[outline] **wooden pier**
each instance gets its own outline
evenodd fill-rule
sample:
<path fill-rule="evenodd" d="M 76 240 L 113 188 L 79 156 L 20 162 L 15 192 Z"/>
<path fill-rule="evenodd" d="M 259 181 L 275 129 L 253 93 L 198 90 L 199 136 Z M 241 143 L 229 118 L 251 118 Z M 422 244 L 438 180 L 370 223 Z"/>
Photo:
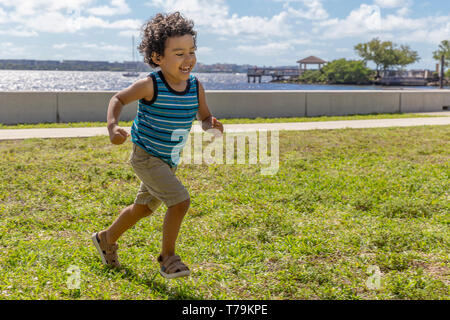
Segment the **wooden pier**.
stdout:
<path fill-rule="evenodd" d="M 255 83 L 257 78 L 260 84 L 262 76 L 272 76 L 272 81 L 277 80 L 297 78 L 307 70 L 307 65 L 318 65 L 319 71 L 327 61 L 314 56 L 310 56 L 306 58 L 296 62 L 300 64 L 298 68 L 296 67 L 283 67 L 267 68 L 265 67 L 261 68 L 257 67 L 249 68 L 247 71 L 248 83 L 250 83 L 252 77 L 253 79 L 253 83 Z"/>
<path fill-rule="evenodd" d="M 249 68 L 247 71 L 248 83 L 251 83 L 251 78 L 253 78 L 253 83 L 256 83 L 256 79 L 258 79 L 258 82 L 261 83 L 262 76 L 271 76 L 273 80 L 279 80 L 287 78 L 298 77 L 300 74 L 300 70 L 297 68 L 260 68 L 256 67 L 254 68 Z"/>

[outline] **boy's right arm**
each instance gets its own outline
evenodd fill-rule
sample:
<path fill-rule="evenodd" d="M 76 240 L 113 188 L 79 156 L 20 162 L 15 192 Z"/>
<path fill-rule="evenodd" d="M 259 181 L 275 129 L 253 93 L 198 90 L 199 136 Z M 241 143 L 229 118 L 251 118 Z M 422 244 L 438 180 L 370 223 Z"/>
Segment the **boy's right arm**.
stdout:
<path fill-rule="evenodd" d="M 147 78 L 139 80 L 127 88 L 122 90 L 113 96 L 109 102 L 107 114 L 107 126 L 111 142 L 114 144 L 119 145 L 125 142 L 129 134 L 122 128 L 118 126 L 119 117 L 124 106 L 134 101 L 144 98 L 147 100 L 152 100 L 154 92 L 153 87 L 153 81 L 151 77 L 147 77 Z"/>

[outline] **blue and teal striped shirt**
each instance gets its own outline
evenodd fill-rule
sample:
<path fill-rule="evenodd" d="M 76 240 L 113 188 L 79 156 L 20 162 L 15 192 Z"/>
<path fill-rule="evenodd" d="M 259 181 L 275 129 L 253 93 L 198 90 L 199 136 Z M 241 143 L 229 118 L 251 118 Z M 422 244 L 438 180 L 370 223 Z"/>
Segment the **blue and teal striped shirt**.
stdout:
<path fill-rule="evenodd" d="M 139 146 L 148 153 L 161 159 L 172 167 L 177 166 L 179 162 L 181 152 L 186 143 L 190 131 L 198 110 L 198 81 L 196 77 L 191 75 L 187 82 L 187 88 L 182 92 L 176 91 L 169 86 L 161 71 L 150 73 L 153 81 L 154 91 L 154 96 L 152 100 L 148 101 L 143 99 L 139 100 L 138 105 L 137 115 L 134 120 L 131 130 L 132 142 Z"/>

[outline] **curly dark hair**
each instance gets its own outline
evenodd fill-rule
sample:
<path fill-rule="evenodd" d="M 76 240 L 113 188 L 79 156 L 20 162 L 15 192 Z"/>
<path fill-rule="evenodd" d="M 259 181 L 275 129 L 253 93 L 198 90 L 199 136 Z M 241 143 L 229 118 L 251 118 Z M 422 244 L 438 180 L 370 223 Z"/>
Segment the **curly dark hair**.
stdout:
<path fill-rule="evenodd" d="M 170 37 L 177 36 L 182 36 L 189 34 L 193 36 L 194 41 L 194 45 L 196 45 L 196 38 L 197 34 L 194 29 L 194 21 L 187 19 L 179 12 L 173 12 L 175 13 L 165 14 L 158 13 L 155 17 L 151 19 L 142 26 L 141 33 L 142 41 L 138 47 L 139 52 L 144 56 L 144 61 L 153 67 L 158 67 L 158 65 L 154 63 L 151 57 L 153 52 L 162 56 L 164 55 L 165 45 L 166 40 Z"/>

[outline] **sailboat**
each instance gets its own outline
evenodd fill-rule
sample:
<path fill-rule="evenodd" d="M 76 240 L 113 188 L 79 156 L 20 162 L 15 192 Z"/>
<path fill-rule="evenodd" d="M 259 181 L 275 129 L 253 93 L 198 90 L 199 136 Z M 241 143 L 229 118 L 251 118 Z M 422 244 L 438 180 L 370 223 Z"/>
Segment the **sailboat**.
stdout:
<path fill-rule="evenodd" d="M 139 75 L 139 73 L 137 71 L 137 63 L 135 59 L 135 55 L 134 40 L 134 34 L 132 37 L 132 57 L 133 65 L 135 66 L 135 70 L 131 70 L 125 73 L 123 73 L 123 76 L 128 77 L 138 77 Z"/>

